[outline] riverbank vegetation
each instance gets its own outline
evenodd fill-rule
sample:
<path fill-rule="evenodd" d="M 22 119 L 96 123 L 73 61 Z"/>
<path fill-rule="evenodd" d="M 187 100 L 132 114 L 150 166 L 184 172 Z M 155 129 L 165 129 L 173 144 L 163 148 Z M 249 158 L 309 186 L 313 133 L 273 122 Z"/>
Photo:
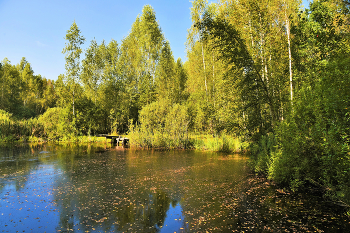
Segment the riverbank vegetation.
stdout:
<path fill-rule="evenodd" d="M 350 125 L 350 79 L 349 2 L 337 0 L 314 0 L 308 9 L 302 9 L 298 0 L 253 1 L 249 0 L 239 1 L 224 0 L 209 4 L 204 0 L 193 0 L 191 11 L 192 27 L 188 30 L 187 49 L 187 59 L 185 63 L 173 57 L 170 45 L 162 31 L 153 8 L 147 4 L 133 24 L 129 34 L 119 43 L 115 40 L 98 42 L 93 39 L 87 49 L 82 49 L 85 40 L 75 21 L 66 33 L 66 45 L 63 51 L 66 61 L 66 72 L 53 81 L 34 74 L 29 62 L 24 57 L 18 65 L 13 65 L 5 58 L 1 63 L 0 70 L 1 84 L 1 140 L 21 139 L 25 136 L 43 138 L 50 140 L 71 140 L 80 137 L 113 132 L 128 133 L 133 146 L 152 148 L 193 148 L 217 151 L 236 151 L 250 149 L 252 169 L 282 185 L 297 190 L 311 186 L 321 188 L 327 195 L 350 205 L 350 149 L 349 145 Z"/>

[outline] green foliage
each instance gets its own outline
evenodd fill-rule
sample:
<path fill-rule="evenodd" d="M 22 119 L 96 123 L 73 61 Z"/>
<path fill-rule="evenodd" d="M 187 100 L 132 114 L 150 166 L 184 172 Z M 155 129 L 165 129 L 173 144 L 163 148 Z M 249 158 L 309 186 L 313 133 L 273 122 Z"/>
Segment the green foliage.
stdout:
<path fill-rule="evenodd" d="M 65 39 L 67 40 L 66 45 L 62 51 L 65 55 L 66 64 L 65 65 L 66 71 L 66 75 L 62 77 L 64 77 L 64 82 L 66 86 L 66 90 L 69 94 L 69 100 L 72 100 L 73 116 L 75 115 L 75 99 L 76 99 L 80 89 L 79 82 L 81 78 L 80 75 L 81 72 L 80 57 L 82 50 L 80 46 L 84 43 L 85 39 L 82 35 L 77 25 L 74 21 L 70 28 L 67 32 Z"/>
<path fill-rule="evenodd" d="M 54 88 L 54 82 L 41 77 L 41 75 L 35 75 L 29 62 L 23 57 L 20 62 L 20 63 L 15 66 L 10 64 L 6 57 L 0 67 L 0 108 L 13 114 L 13 116 L 19 119 L 28 119 L 36 117 L 44 112 L 49 107 L 54 107 L 56 103 L 56 96 Z"/>
<path fill-rule="evenodd" d="M 53 82 L 35 74 L 30 64 L 24 57 L 16 67 L 5 58 L 0 64 L 0 138 L 5 141 L 46 138 L 52 140 L 84 142 L 97 140 L 90 136 L 99 133 L 124 133 L 129 131 L 130 142 L 133 146 L 159 148 L 195 148 L 201 150 L 232 152 L 246 150 L 250 143 L 251 164 L 255 172 L 265 174 L 270 179 L 296 190 L 313 185 L 325 188 L 330 196 L 350 204 L 350 77 L 350 45 L 349 8 L 345 0 L 318 0 L 311 3 L 309 10 L 301 11 L 297 0 L 275 1 L 270 2 L 245 0 L 239 1 L 227 0 L 219 4 L 210 4 L 205 0 L 194 0 L 191 9 L 192 24 L 187 37 L 187 61 L 183 65 L 180 59 L 175 62 L 169 42 L 165 39 L 152 6 L 146 5 L 131 27 L 130 33 L 118 44 L 114 39 L 108 43 L 92 41 L 85 51 L 80 47 L 85 41 L 75 21 L 67 32 L 65 49 L 66 73 Z M 86 55 L 81 63 L 79 58 L 84 51 Z"/>
<path fill-rule="evenodd" d="M 255 169 L 266 173 L 270 179 L 272 179 L 279 183 L 290 186 L 294 191 L 303 188 L 307 185 L 314 185 L 326 187 L 330 196 L 348 203 L 350 199 L 349 185 L 350 175 L 349 171 L 350 167 L 349 126 L 349 93 L 343 89 L 347 89 L 350 82 L 348 78 L 348 67 L 344 66 L 342 62 L 336 59 L 335 61 L 328 63 L 325 67 L 321 68 L 322 72 L 318 73 L 318 81 L 314 83 L 313 88 L 305 87 L 296 93 L 296 101 L 294 103 L 294 111 L 292 115 L 277 126 L 275 131 L 276 141 L 271 145 L 275 145 L 276 149 L 272 150 L 266 150 L 269 146 L 260 144 L 255 147 L 260 149 L 257 151 L 251 150 L 255 156 Z M 262 136 L 261 141 L 266 139 Z"/>
<path fill-rule="evenodd" d="M 45 134 L 48 138 L 49 139 L 59 139 L 57 138 L 61 135 L 60 134 L 58 130 L 59 125 L 58 122 L 60 122 L 60 116 L 62 109 L 57 107 L 55 108 L 50 108 L 41 116 L 40 116 L 39 120 L 43 125 L 45 130 Z"/>
<path fill-rule="evenodd" d="M 271 133 L 266 135 L 261 136 L 260 140 L 256 143 L 251 144 L 250 152 L 253 157 L 251 162 L 255 172 L 263 174 L 268 174 L 269 169 L 270 169 L 272 160 L 271 155 L 274 155 L 276 150 L 276 141 L 275 136 Z"/>
<path fill-rule="evenodd" d="M 12 114 L 1 109 L 0 110 L 0 120 L 3 121 L 10 121 L 12 117 Z"/>
<path fill-rule="evenodd" d="M 193 145 L 194 148 L 198 150 L 203 150 L 215 152 L 223 152 L 227 153 L 236 152 L 241 152 L 245 150 L 247 145 L 244 144 L 241 139 L 235 136 L 227 134 L 223 132 L 220 136 L 213 137 L 215 136 L 212 135 L 203 135 L 205 134 L 197 135 L 191 134 L 189 137 L 190 144 Z"/>
<path fill-rule="evenodd" d="M 80 68 L 80 56 L 82 52 L 82 50 L 80 46 L 84 43 L 85 39 L 84 37 L 79 34 L 81 34 L 80 30 L 77 25 L 74 21 L 70 28 L 67 32 L 65 39 L 67 40 L 66 45 L 62 52 L 66 54 L 65 58 L 66 60 L 66 67 L 67 75 L 69 79 L 74 79 L 78 77 L 79 76 Z"/>
<path fill-rule="evenodd" d="M 177 88 L 173 85 L 175 84 L 174 80 L 175 72 L 175 64 L 173 56 L 171 51 L 170 46 L 168 41 L 166 41 L 161 51 L 160 59 L 158 68 L 157 69 L 157 86 L 158 98 L 161 99 L 175 99 L 175 88 Z"/>
<path fill-rule="evenodd" d="M 22 140 L 24 141 L 31 137 L 39 137 L 43 136 L 43 132 L 44 130 L 42 124 L 36 118 L 32 118 L 27 120 L 16 120 L 18 119 L 12 117 L 12 114 L 0 109 L 0 140 L 4 142 L 9 142 L 18 140 Z"/>
<path fill-rule="evenodd" d="M 16 67 L 16 66 L 10 64 L 10 61 L 9 61 L 5 58 L 2 63 L 1 69 L 2 71 L 2 76 L 0 80 L 1 89 L 0 102 L 0 109 L 16 114 L 18 113 L 18 107 L 21 106 L 21 101 L 20 96 L 17 94 L 20 93 L 23 86 L 20 76 L 20 74 Z"/>
<path fill-rule="evenodd" d="M 72 115 L 72 109 L 69 107 L 64 108 L 57 107 L 51 108 L 47 110 L 44 114 L 40 116 L 39 121 L 44 127 L 45 131 L 44 130 L 45 136 L 48 140 L 60 140 L 65 141 L 75 139 L 76 137 L 81 135 L 84 130 L 87 130 L 87 126 L 88 122 L 84 122 L 84 115 L 78 109 L 75 116 Z"/>
<path fill-rule="evenodd" d="M 129 134 L 131 145 L 143 147 L 164 148 L 186 148 L 188 140 L 187 134 L 188 128 L 188 119 L 187 110 L 185 106 L 178 104 L 171 105 L 169 100 L 163 99 L 145 106 L 140 113 L 140 123 L 136 125 L 131 124 Z"/>
<path fill-rule="evenodd" d="M 198 131 L 209 130 L 214 127 L 217 131 L 232 128 L 238 135 L 244 135 L 245 139 L 252 142 L 250 149 L 253 167 L 256 172 L 265 174 L 278 183 L 289 186 L 294 190 L 314 185 L 328 189 L 329 195 L 350 203 L 349 187 L 349 119 L 350 98 L 349 93 L 350 85 L 348 60 L 349 52 L 349 27 L 346 23 L 349 19 L 349 9 L 344 1 L 332 0 L 313 1 L 310 9 L 300 13 L 298 2 L 292 1 L 278 1 L 267 5 L 260 1 L 226 1 L 219 13 L 212 13 L 203 1 L 194 1 L 192 16 L 196 18 L 189 34 L 188 70 L 189 74 L 188 84 L 191 127 Z M 210 61 L 209 53 L 216 57 L 222 62 L 225 72 L 216 74 L 215 89 L 207 88 L 211 81 L 207 72 L 209 64 L 221 65 Z M 219 143 L 214 140 L 209 140 L 208 147 L 215 148 Z M 203 140 L 195 143 L 198 147 L 203 147 Z M 230 93 L 225 97 L 219 93 Z M 230 113 L 225 118 L 225 111 Z M 236 120 L 226 120 L 230 117 Z"/>

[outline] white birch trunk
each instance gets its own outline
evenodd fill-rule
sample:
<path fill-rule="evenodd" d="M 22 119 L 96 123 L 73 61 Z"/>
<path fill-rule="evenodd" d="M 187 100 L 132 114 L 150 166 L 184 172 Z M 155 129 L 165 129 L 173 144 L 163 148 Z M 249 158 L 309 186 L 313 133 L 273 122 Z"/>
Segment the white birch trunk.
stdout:
<path fill-rule="evenodd" d="M 288 47 L 289 63 L 289 67 L 290 85 L 290 92 L 291 102 L 293 105 L 293 87 L 292 80 L 293 82 L 292 65 L 291 47 L 290 30 L 290 23 L 287 14 L 287 5 L 285 1 L 286 7 L 285 13 L 286 29 L 287 33 Z"/>

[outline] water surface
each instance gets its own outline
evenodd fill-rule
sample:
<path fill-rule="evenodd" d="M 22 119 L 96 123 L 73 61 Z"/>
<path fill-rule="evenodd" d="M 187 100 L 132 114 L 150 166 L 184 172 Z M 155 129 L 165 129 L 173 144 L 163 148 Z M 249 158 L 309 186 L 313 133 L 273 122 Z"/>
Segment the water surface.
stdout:
<path fill-rule="evenodd" d="M 121 148 L 110 148 L 106 151 L 102 148 L 87 146 L 62 146 L 46 144 L 35 146 L 31 145 L 2 148 L 0 156 L 0 227 L 3 231 L 48 232 L 73 230 L 77 232 L 93 231 L 136 232 L 181 232 L 196 231 L 202 228 L 208 229 L 212 227 L 218 228 L 227 227 L 225 221 L 233 209 L 223 207 L 226 198 L 230 196 L 227 191 L 241 181 L 246 175 L 245 158 L 237 155 L 223 155 L 190 151 L 178 151 L 166 152 L 125 150 Z M 212 221 L 207 227 L 206 222 Z"/>
<path fill-rule="evenodd" d="M 258 178 L 248 174 L 247 159 L 244 155 L 230 155 L 190 151 L 169 151 L 131 150 L 120 147 L 58 145 L 52 144 L 28 145 L 1 147 L 0 155 L 0 232 L 94 232 L 211 232 L 246 231 L 250 232 L 289 231 L 330 231 L 337 232 L 350 226 L 348 218 L 341 214 L 341 210 L 319 197 L 310 195 L 289 195 Z"/>

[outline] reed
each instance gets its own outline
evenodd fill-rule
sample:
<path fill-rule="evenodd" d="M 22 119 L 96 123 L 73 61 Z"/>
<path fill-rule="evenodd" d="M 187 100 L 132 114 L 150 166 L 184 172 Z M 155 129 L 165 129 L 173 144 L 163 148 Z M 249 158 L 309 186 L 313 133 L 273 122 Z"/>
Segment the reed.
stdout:
<path fill-rule="evenodd" d="M 217 136 L 210 135 L 206 134 L 194 135 L 190 135 L 190 142 L 193 146 L 195 149 L 216 152 L 225 152 L 227 153 L 244 151 L 247 147 L 247 143 L 245 143 L 238 137 L 233 136 L 228 134 L 222 133 L 221 135 Z"/>
<path fill-rule="evenodd" d="M 31 138 L 37 137 L 41 137 L 44 129 L 42 124 L 35 118 L 19 120 L 15 118 L 13 118 L 11 114 L 3 110 L 0 110 L 0 140 L 4 142 L 15 141 L 22 140 L 20 141 L 25 141 Z"/>

